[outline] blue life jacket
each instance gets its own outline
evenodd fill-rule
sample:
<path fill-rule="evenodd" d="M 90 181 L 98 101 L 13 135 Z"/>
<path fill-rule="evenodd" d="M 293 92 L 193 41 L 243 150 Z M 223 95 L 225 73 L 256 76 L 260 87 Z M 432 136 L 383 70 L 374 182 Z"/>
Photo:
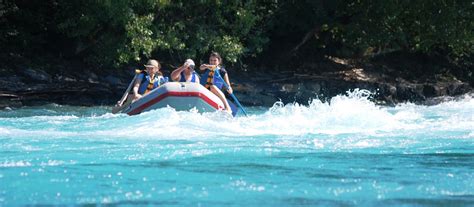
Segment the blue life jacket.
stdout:
<path fill-rule="evenodd" d="M 154 77 L 153 82 L 152 80 L 153 84 L 151 87 L 149 87 L 151 80 L 150 76 L 145 72 L 143 72 L 138 75 L 137 79 L 141 79 L 142 80 L 139 87 L 138 93 L 142 95 L 144 95 L 147 90 L 150 91 L 154 89 L 167 82 L 167 79 L 162 76 L 156 75 Z"/>
<path fill-rule="evenodd" d="M 186 77 L 184 73 L 184 72 L 183 70 L 180 74 L 180 78 L 179 82 L 186 82 Z M 191 78 L 190 82 L 197 82 L 196 78 L 197 74 L 194 70 L 191 74 L 192 78 Z"/>
<path fill-rule="evenodd" d="M 212 85 L 215 85 L 217 88 L 222 89 L 224 85 L 224 80 L 220 72 L 221 68 L 219 67 L 218 66 L 215 70 L 214 74 L 212 82 Z M 206 69 L 204 73 L 201 78 L 200 83 L 201 85 L 206 86 L 208 77 L 211 71 L 210 69 Z M 217 76 L 215 73 L 219 73 Z"/>

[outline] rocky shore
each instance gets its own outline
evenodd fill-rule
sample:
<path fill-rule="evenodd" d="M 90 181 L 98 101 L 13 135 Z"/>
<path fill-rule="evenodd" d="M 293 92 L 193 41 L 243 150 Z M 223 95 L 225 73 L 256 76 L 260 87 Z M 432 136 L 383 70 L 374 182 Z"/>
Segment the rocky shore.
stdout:
<path fill-rule="evenodd" d="M 317 98 L 323 101 L 328 101 L 332 97 L 356 88 L 369 90 L 373 93 L 372 100 L 379 104 L 390 105 L 402 102 L 411 102 L 419 104 L 434 104 L 446 97 L 453 97 L 473 92 L 472 85 L 454 78 L 448 78 L 434 74 L 426 77 L 405 78 L 403 74 L 396 74 L 389 70 L 379 70 L 381 66 L 370 64 L 361 65 L 348 63 L 341 59 L 331 57 L 332 67 L 325 64 L 310 67 L 334 68 L 330 70 L 322 69 L 317 73 L 298 71 L 286 71 L 281 69 L 276 72 L 263 72 L 265 70 L 253 70 L 261 72 L 246 73 L 229 69 L 229 73 L 232 81 L 234 90 L 241 103 L 247 106 L 270 106 L 280 99 L 283 103 L 297 102 L 305 105 L 310 99 Z M 113 105 L 123 94 L 133 76 L 133 68 L 121 70 L 102 70 L 98 72 L 84 68 L 73 73 L 65 72 L 71 70 L 47 70 L 29 67 L 20 68 L 15 70 L 0 68 L 0 109 L 7 107 L 13 108 L 30 105 L 38 105 L 50 103 L 55 103 L 65 105 L 82 105 L 86 106 L 101 105 Z M 165 74 L 169 74 L 170 70 L 165 69 Z"/>

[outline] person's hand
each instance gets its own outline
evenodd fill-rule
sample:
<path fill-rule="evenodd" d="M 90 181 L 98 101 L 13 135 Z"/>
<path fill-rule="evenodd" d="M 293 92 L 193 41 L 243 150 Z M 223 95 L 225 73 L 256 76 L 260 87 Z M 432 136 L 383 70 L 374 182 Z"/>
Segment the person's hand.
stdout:
<path fill-rule="evenodd" d="M 217 66 L 215 65 L 207 65 L 208 68 L 213 71 L 216 70 Z"/>
<path fill-rule="evenodd" d="M 136 94 L 134 97 L 134 101 L 138 100 L 138 99 L 142 98 L 142 95 L 140 94 Z"/>
<path fill-rule="evenodd" d="M 121 101 L 117 101 L 116 105 L 114 106 L 118 107 L 122 106 L 122 105 Z"/>
<path fill-rule="evenodd" d="M 227 90 L 230 95 L 231 93 L 232 95 L 233 91 L 232 87 L 229 86 Z"/>
<path fill-rule="evenodd" d="M 208 69 L 210 70 L 213 71 L 218 67 L 216 65 L 203 64 L 199 67 L 201 70 Z"/>

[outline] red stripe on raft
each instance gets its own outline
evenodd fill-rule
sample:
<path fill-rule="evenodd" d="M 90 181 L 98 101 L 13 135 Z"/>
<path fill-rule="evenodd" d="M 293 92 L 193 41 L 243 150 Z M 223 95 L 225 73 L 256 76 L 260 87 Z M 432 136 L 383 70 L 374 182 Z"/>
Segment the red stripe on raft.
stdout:
<path fill-rule="evenodd" d="M 130 115 L 134 115 L 137 114 L 141 112 L 147 108 L 153 105 L 167 97 L 171 96 L 182 97 L 198 97 L 202 99 L 211 106 L 216 109 L 219 109 L 219 105 L 201 92 L 167 92 L 154 98 L 138 107 L 131 111 L 126 114 Z"/>

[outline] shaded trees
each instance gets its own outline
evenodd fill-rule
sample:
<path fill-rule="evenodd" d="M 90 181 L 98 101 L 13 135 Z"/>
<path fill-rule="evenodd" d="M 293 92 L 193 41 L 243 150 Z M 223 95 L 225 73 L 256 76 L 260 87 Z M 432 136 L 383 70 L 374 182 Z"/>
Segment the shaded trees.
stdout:
<path fill-rule="evenodd" d="M 3 20 L 6 24 L 2 26 L 2 44 L 6 45 L 6 49 L 27 56 L 44 51 L 53 52 L 61 57 L 77 58 L 91 65 L 102 66 L 113 64 L 117 66 L 125 63 L 137 61 L 145 57 L 150 57 L 154 53 L 175 60 L 181 60 L 185 57 L 204 57 L 211 50 L 220 51 L 227 61 L 234 62 L 243 55 L 254 55 L 262 50 L 263 46 L 268 40 L 263 34 L 265 28 L 256 26 L 262 23 L 264 14 L 259 12 L 260 4 L 253 1 L 201 1 L 191 2 L 185 1 L 139 0 L 135 1 L 121 0 L 110 1 L 84 0 L 62 1 L 58 0 L 36 1 L 7 0 L 2 2 Z M 19 48 L 29 48 L 24 51 Z"/>
<path fill-rule="evenodd" d="M 188 56 L 203 60 L 211 50 L 220 51 L 227 61 L 233 63 L 244 57 L 252 59 L 279 53 L 286 55 L 298 54 L 305 59 L 313 56 L 336 55 L 352 56 L 371 55 L 394 51 L 417 52 L 422 54 L 443 56 L 455 62 L 470 63 L 472 59 L 474 46 L 474 5 L 468 1 L 443 0 L 429 1 L 407 1 L 401 0 L 385 1 L 363 0 L 344 1 L 316 0 L 293 0 L 235 1 L 213 0 L 186 1 L 182 0 L 171 1 L 163 0 L 73 0 L 69 1 L 53 0 L 36 1 L 18 0 L 0 0 L 0 41 L 3 54 L 13 54 L 28 57 L 46 53 L 66 59 L 75 59 L 97 67 L 107 67 L 139 62 L 144 58 L 155 56 L 174 62 L 181 61 Z"/>

